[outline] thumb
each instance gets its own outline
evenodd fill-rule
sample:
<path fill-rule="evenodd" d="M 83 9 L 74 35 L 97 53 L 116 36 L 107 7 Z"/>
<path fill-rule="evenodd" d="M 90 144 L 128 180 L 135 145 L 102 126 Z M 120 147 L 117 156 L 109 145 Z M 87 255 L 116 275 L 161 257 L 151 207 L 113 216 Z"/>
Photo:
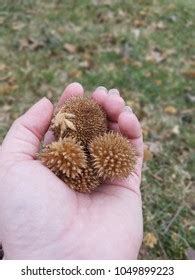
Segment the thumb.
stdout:
<path fill-rule="evenodd" d="M 15 120 L 5 138 L 2 145 L 2 152 L 10 153 L 23 158 L 33 158 L 38 151 L 39 150 L 40 142 L 47 130 L 49 126 L 52 117 L 53 111 L 53 105 L 48 99 L 44 97 L 27 111 L 24 115 Z"/>

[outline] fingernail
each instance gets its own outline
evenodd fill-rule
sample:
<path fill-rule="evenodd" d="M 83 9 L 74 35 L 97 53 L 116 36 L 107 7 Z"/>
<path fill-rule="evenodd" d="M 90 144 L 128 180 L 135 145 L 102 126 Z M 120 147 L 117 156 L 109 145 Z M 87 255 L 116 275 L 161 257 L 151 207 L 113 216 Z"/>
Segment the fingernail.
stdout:
<path fill-rule="evenodd" d="M 95 89 L 97 90 L 101 90 L 107 92 L 107 91 L 106 87 L 102 86 L 100 86 Z"/>
<path fill-rule="evenodd" d="M 108 92 L 109 95 L 115 95 L 120 96 L 120 94 L 118 90 L 116 89 L 110 89 Z"/>
<path fill-rule="evenodd" d="M 37 102 L 37 103 L 41 103 L 47 101 L 52 102 L 48 99 L 50 98 L 44 97 L 42 98 L 38 101 Z"/>
<path fill-rule="evenodd" d="M 124 109 L 124 111 L 131 112 L 129 113 L 133 113 L 133 112 L 130 106 L 125 106 Z"/>

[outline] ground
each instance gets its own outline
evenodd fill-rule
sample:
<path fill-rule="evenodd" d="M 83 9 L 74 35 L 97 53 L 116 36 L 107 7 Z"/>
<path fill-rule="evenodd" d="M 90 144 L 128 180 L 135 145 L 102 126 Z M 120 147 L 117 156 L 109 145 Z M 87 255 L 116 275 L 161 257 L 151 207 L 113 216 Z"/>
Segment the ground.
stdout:
<path fill-rule="evenodd" d="M 70 82 L 77 81 L 83 84 L 88 93 L 100 85 L 110 88 L 118 88 L 128 104 L 132 107 L 142 123 L 145 145 L 145 160 L 143 171 L 142 189 L 144 218 L 144 240 L 140 255 L 140 259 L 185 259 L 193 257 L 195 244 L 195 225 L 194 221 L 195 203 L 194 182 L 195 156 L 193 152 L 195 147 L 194 128 L 194 106 L 195 98 L 193 90 L 193 86 L 195 75 L 195 56 L 193 38 L 195 27 L 194 18 L 195 6 L 192 0 L 162 1 L 152 0 L 125 1 L 95 0 L 71 1 L 5 0 L 0 6 L 0 141 L 4 137 L 11 123 L 31 105 L 45 95 L 55 102 L 65 86 Z"/>

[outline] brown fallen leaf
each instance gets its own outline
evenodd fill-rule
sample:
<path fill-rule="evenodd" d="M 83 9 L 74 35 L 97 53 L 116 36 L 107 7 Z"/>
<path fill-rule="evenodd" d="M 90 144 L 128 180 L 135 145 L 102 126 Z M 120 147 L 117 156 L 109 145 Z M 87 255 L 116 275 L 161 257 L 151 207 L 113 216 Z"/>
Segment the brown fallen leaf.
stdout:
<path fill-rule="evenodd" d="M 160 49 L 156 48 L 155 48 L 151 50 L 150 50 L 148 54 L 145 59 L 145 60 L 149 62 L 158 63 L 156 64 L 163 62 L 165 59 L 166 61 L 167 56 L 165 52 L 164 54 Z"/>
<path fill-rule="evenodd" d="M 81 68 L 88 69 L 92 68 L 94 65 L 93 58 L 93 54 L 91 53 L 86 53 L 86 52 L 82 55 L 81 60 L 81 62 L 79 64 Z"/>
<path fill-rule="evenodd" d="M 8 83 L 11 85 L 16 85 L 16 79 L 13 75 L 12 77 L 12 73 L 8 73 L 9 75 Z"/>
<path fill-rule="evenodd" d="M 190 57 L 192 58 L 186 61 L 186 65 L 189 65 L 189 69 L 194 69 L 195 65 L 195 57 L 193 58 L 194 57 Z"/>
<path fill-rule="evenodd" d="M 26 25 L 24 22 L 18 21 L 16 21 L 12 23 L 12 30 L 17 31 L 18 31 L 24 28 Z"/>
<path fill-rule="evenodd" d="M 131 59 L 132 58 L 123 58 L 123 60 L 122 60 L 124 64 L 128 64 L 134 66 L 138 68 L 141 68 L 143 65 L 143 63 L 139 61 Z"/>
<path fill-rule="evenodd" d="M 177 114 L 177 110 L 174 106 L 170 105 L 169 105 L 164 108 L 164 112 L 168 114 L 173 115 Z"/>
<path fill-rule="evenodd" d="M 139 15 L 143 17 L 146 17 L 147 15 L 148 14 L 146 10 L 141 10 L 140 12 L 139 10 Z"/>
<path fill-rule="evenodd" d="M 8 83 L 3 83 L 1 84 L 0 82 L 0 95 L 5 95 L 10 94 L 18 88 L 18 87 L 17 85 L 13 85 Z"/>
<path fill-rule="evenodd" d="M 145 25 L 145 21 L 141 19 L 135 19 L 133 22 L 133 26 L 139 28 L 139 27 L 143 27 Z"/>
<path fill-rule="evenodd" d="M 106 34 L 102 34 L 101 38 L 101 42 L 107 44 L 105 43 L 110 44 L 114 44 L 112 45 L 116 44 L 117 40 L 116 35 L 108 33 L 104 33 Z"/>
<path fill-rule="evenodd" d="M 154 81 L 156 85 L 161 85 L 162 84 L 162 80 L 156 80 Z"/>
<path fill-rule="evenodd" d="M 10 77 L 9 75 L 5 75 L 7 76 L 0 77 L 0 82 L 5 82 L 9 81 Z"/>
<path fill-rule="evenodd" d="M 69 72 L 68 73 L 68 77 L 71 78 L 80 78 L 82 74 L 82 72 L 80 70 L 76 69 L 73 70 Z"/>
<path fill-rule="evenodd" d="M 158 241 L 155 235 L 153 234 L 155 233 L 150 232 L 146 233 L 146 234 L 144 238 L 144 243 L 147 247 L 151 248 L 151 249 L 155 247 L 155 246 L 158 242 Z"/>
<path fill-rule="evenodd" d="M 123 19 L 127 16 L 127 12 L 121 9 L 119 9 L 118 12 L 118 16 L 119 16 Z"/>
<path fill-rule="evenodd" d="M 28 39 L 27 38 L 23 38 L 19 40 L 19 49 L 20 51 L 25 49 L 28 48 L 29 44 Z"/>
<path fill-rule="evenodd" d="M 91 60 L 83 60 L 85 61 L 81 61 L 79 64 L 80 67 L 86 69 L 90 69 L 92 67 L 93 63 Z"/>
<path fill-rule="evenodd" d="M 194 79 L 195 77 L 195 70 L 186 70 L 188 71 L 184 71 L 183 74 L 188 78 Z"/>
<path fill-rule="evenodd" d="M 159 30 L 157 29 L 162 30 L 166 29 L 166 26 L 164 22 L 162 21 L 160 21 L 156 23 L 156 29 Z"/>
<path fill-rule="evenodd" d="M 152 152 L 147 148 L 149 147 L 145 147 L 144 150 L 144 161 L 147 161 L 152 160 L 153 156 Z"/>
<path fill-rule="evenodd" d="M 42 41 L 31 38 L 29 38 L 29 44 L 30 42 L 29 48 L 30 50 L 35 51 L 39 49 L 44 47 L 45 45 Z"/>
<path fill-rule="evenodd" d="M 158 21 L 160 22 L 152 22 L 151 24 L 147 25 L 147 27 L 143 30 L 143 34 L 146 38 L 147 37 L 151 34 L 155 32 L 159 32 L 159 30 L 162 31 L 166 29 L 166 26 L 164 22 L 162 21 Z"/>
<path fill-rule="evenodd" d="M 4 112 L 8 112 L 11 111 L 12 107 L 11 105 L 5 104 L 2 108 L 3 113 Z"/>
<path fill-rule="evenodd" d="M 171 238 L 174 242 L 178 242 L 179 238 L 178 233 L 174 232 L 171 234 Z"/>
<path fill-rule="evenodd" d="M 43 42 L 30 37 L 31 38 L 23 38 L 19 40 L 19 50 L 21 51 L 25 49 L 28 49 L 32 51 L 35 51 L 39 49 L 44 47 L 46 45 Z"/>
<path fill-rule="evenodd" d="M 63 47 L 64 47 L 64 50 L 71 54 L 75 54 L 77 51 L 77 47 L 74 45 L 69 43 L 65 43 Z"/>
<path fill-rule="evenodd" d="M 3 71 L 5 71 L 7 67 L 4 63 L 0 63 L 0 72 Z"/>
<path fill-rule="evenodd" d="M 172 130 L 172 133 L 175 135 L 179 135 L 180 133 L 180 129 L 179 125 L 175 125 Z"/>

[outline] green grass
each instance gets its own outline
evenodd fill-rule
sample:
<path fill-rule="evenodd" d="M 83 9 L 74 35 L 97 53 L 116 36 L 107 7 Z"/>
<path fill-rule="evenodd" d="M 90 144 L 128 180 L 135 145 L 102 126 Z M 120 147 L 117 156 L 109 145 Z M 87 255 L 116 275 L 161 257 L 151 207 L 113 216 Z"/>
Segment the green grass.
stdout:
<path fill-rule="evenodd" d="M 131 101 L 134 110 L 142 122 L 146 144 L 152 145 L 153 159 L 144 163 L 142 188 L 144 216 L 145 239 L 140 254 L 141 259 L 182 259 L 187 258 L 186 252 L 189 247 L 195 248 L 195 227 L 194 218 L 195 204 L 193 191 L 195 158 L 193 152 L 195 141 L 193 134 L 194 104 L 186 99 L 186 93 L 193 94 L 194 80 L 188 77 L 184 72 L 193 72 L 195 54 L 193 40 L 195 27 L 194 18 L 195 6 L 193 1 L 148 1 L 61 1 L 44 1 L 0 0 L 0 140 L 4 137 L 12 121 L 37 100 L 46 95 L 55 102 L 66 84 L 75 80 L 83 84 L 88 93 L 102 84 L 108 88 L 117 87 L 126 101 Z M 78 47 L 75 53 L 68 53 L 63 46 L 66 42 Z M 173 115 L 167 114 L 164 109 L 171 104 L 178 112 Z M 151 244 L 146 241 L 148 232 L 157 240 Z M 156 63 L 159 57 L 166 57 L 163 61 Z"/>

